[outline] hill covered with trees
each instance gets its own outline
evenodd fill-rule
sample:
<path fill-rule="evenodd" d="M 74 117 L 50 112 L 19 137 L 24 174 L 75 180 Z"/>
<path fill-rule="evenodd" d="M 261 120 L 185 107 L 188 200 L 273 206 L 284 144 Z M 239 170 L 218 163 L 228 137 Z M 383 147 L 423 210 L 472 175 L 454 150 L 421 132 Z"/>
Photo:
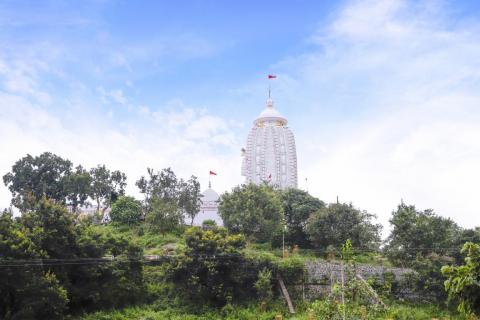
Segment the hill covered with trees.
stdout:
<path fill-rule="evenodd" d="M 28 155 L 16 162 L 3 179 L 12 194 L 12 203 L 21 213 L 16 216 L 7 208 L 0 216 L 0 318 L 8 319 L 272 319 L 279 314 L 291 319 L 429 319 L 433 318 L 472 319 L 479 315 L 480 233 L 479 229 L 463 229 L 451 220 L 438 216 L 431 210 L 420 210 L 412 205 L 400 203 L 389 219 L 393 230 L 383 243 L 380 237 L 381 226 L 375 222 L 375 215 L 345 203 L 326 203 L 299 189 L 277 190 L 267 185 L 245 185 L 236 187 L 221 196 L 219 208 L 225 227 L 217 227 L 213 221 L 205 221 L 202 227 L 190 227 L 201 200 L 197 178 L 179 179 L 171 169 L 147 170 L 148 175 L 137 180 L 136 184 L 144 198 L 140 200 L 125 194 L 126 175 L 119 171 L 111 171 L 103 165 L 88 170 L 50 152 L 36 157 Z M 342 279 L 320 284 L 329 290 L 315 296 L 305 296 L 305 262 L 328 261 L 341 265 Z M 382 279 L 358 277 L 357 266 L 362 263 L 386 267 L 402 267 L 411 270 L 405 277 L 398 278 L 385 273 Z M 285 284 L 297 312 L 291 315 L 279 287 L 280 282 Z M 84 215 L 81 211 L 89 203 L 96 208 L 93 215 Z M 110 222 L 101 217 L 110 211 Z"/>

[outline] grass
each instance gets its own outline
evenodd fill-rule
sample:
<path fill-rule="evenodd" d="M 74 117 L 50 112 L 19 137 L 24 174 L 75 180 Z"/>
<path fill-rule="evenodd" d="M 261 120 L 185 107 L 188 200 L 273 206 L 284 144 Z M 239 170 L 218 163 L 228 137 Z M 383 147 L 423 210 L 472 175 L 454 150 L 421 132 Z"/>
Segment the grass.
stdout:
<path fill-rule="evenodd" d="M 312 315 L 314 319 L 327 319 L 320 314 L 311 314 L 308 308 L 308 304 L 298 307 L 297 314 L 292 315 L 288 313 L 285 307 L 278 301 L 272 308 L 262 311 L 258 306 L 253 304 L 246 306 L 234 306 L 228 305 L 221 309 L 204 309 L 197 312 L 193 312 L 180 308 L 168 307 L 162 308 L 155 305 L 156 304 L 126 308 L 121 310 L 109 311 L 104 311 L 86 315 L 76 320 L 125 320 L 129 319 L 138 320 L 158 320 L 162 319 L 181 320 L 217 320 L 224 319 L 231 320 L 235 319 L 242 320 L 249 320 L 253 319 L 264 320 L 274 319 L 276 315 L 281 314 L 283 319 L 296 320 L 310 320 Z M 448 310 L 444 310 L 434 305 L 424 305 L 394 304 L 386 311 L 380 311 L 374 314 L 370 314 L 364 319 L 375 320 L 430 320 L 434 319 L 443 320 L 466 320 L 468 319 Z M 361 319 L 357 316 L 347 316 L 347 319 Z"/>
<path fill-rule="evenodd" d="M 265 311 L 261 311 L 256 301 L 244 306 L 230 305 L 220 309 L 215 309 L 204 306 L 186 306 L 178 297 L 174 287 L 170 288 L 163 282 L 164 272 L 162 266 L 146 266 L 144 270 L 144 276 L 151 304 L 129 307 L 119 310 L 103 311 L 85 315 L 75 319 L 80 320 L 122 320 L 126 319 L 151 320 L 163 319 L 182 320 L 196 320 L 243 319 L 247 320 L 254 319 L 274 319 L 276 315 L 283 314 L 283 319 L 298 320 L 311 320 L 311 304 L 299 302 L 296 304 L 297 314 L 289 315 L 283 301 L 279 300 L 274 303 Z M 183 230 L 165 234 L 161 234 L 149 231 L 145 226 L 121 226 L 110 225 L 106 226 L 99 226 L 103 232 L 114 233 L 127 238 L 144 248 L 145 254 L 151 254 L 160 255 L 165 253 L 165 246 L 173 244 L 178 247 L 184 246 Z M 364 319 L 419 320 L 425 319 L 452 320 L 467 320 L 453 311 L 443 309 L 436 305 L 416 304 L 408 304 L 396 302 L 391 302 L 388 309 L 371 313 Z M 270 244 L 248 243 L 244 251 L 247 257 L 275 262 L 282 261 L 282 248 L 272 248 Z M 301 249 L 294 253 L 290 253 L 290 257 L 303 262 L 321 259 L 326 260 L 315 250 Z M 379 254 L 363 254 L 356 256 L 356 261 L 360 263 L 389 266 Z M 313 319 L 327 319 L 317 312 Z M 358 315 L 347 317 L 347 319 L 358 319 L 359 310 L 355 309 Z"/>
<path fill-rule="evenodd" d="M 183 230 L 177 230 L 177 231 L 164 234 L 150 231 L 145 225 L 134 226 L 116 225 L 110 224 L 105 226 L 99 226 L 103 232 L 113 233 L 131 240 L 136 244 L 144 248 L 144 254 L 149 255 L 160 255 L 165 253 L 165 246 L 168 245 L 183 246 Z"/>

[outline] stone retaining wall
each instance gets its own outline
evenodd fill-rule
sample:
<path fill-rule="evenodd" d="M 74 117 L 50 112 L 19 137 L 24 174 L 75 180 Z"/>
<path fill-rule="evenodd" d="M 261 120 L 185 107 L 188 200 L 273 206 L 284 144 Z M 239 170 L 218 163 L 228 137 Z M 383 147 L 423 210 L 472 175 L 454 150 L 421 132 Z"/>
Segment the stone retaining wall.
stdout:
<path fill-rule="evenodd" d="M 326 282 L 339 281 L 341 280 L 341 264 L 338 262 L 316 261 L 312 261 L 305 264 L 306 272 L 306 277 L 305 282 L 311 284 L 326 284 Z M 365 264 L 357 264 L 355 267 L 355 272 L 360 275 L 365 279 L 374 278 L 380 281 L 384 281 L 384 276 L 387 272 L 393 274 L 396 280 L 401 280 L 405 274 L 413 272 L 413 270 L 405 268 L 389 268 L 382 266 L 377 266 Z"/>

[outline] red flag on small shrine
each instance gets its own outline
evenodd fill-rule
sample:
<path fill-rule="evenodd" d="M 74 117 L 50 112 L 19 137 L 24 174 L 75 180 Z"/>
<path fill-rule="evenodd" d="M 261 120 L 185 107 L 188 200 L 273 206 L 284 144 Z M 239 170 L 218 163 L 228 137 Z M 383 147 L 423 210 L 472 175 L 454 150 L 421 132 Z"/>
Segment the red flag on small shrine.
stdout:
<path fill-rule="evenodd" d="M 212 171 L 210 171 L 209 174 L 212 175 L 216 175 L 218 174 Z"/>
<path fill-rule="evenodd" d="M 268 77 L 268 79 L 276 79 L 277 77 L 278 76 L 274 75 L 269 74 Z"/>

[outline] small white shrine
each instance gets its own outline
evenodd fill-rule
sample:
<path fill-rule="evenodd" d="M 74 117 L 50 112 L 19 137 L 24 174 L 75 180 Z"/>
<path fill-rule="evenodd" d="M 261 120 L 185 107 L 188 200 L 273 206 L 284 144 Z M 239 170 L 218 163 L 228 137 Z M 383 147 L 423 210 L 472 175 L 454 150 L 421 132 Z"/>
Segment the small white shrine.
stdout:
<path fill-rule="evenodd" d="M 193 224 L 197 226 L 201 226 L 203 221 L 208 220 L 214 220 L 218 226 L 223 226 L 223 222 L 221 218 L 218 213 L 218 202 L 220 197 L 216 191 L 212 189 L 210 181 L 209 186 L 202 194 L 200 210 L 194 220 Z"/>

